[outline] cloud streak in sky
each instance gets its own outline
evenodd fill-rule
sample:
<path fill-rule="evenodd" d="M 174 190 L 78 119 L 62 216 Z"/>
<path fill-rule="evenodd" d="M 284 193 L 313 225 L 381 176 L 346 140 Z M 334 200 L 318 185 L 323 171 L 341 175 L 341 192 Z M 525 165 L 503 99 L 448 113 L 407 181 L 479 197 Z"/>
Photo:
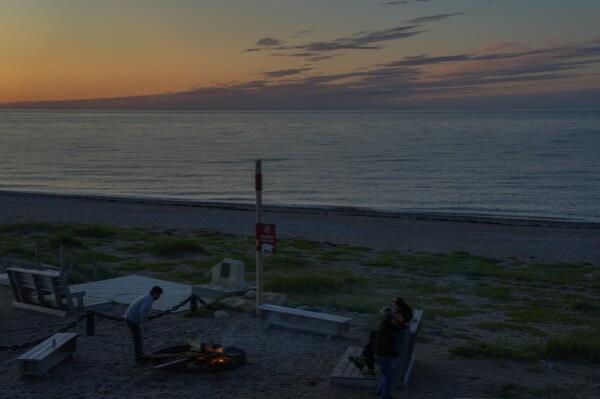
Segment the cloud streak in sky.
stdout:
<path fill-rule="evenodd" d="M 512 46 L 488 47 L 495 50 L 477 50 L 462 53 L 433 55 L 416 55 L 373 66 L 367 69 L 335 73 L 321 73 L 312 67 L 289 68 L 264 72 L 261 79 L 247 82 L 199 88 L 172 94 L 115 99 L 65 102 L 60 103 L 60 107 L 89 107 L 163 109 L 331 109 L 382 109 L 401 108 L 406 105 L 433 103 L 451 98 L 454 105 L 470 97 L 496 98 L 503 90 L 517 88 L 526 93 L 535 92 L 557 83 L 586 78 L 595 81 L 591 67 L 600 64 L 600 40 L 561 46 L 526 49 L 517 45 Z M 361 43 L 376 43 L 388 34 L 379 32 L 366 32 L 356 36 Z M 588 89 L 600 89 L 599 83 Z M 595 98 L 596 94 L 590 94 L 587 98 Z"/>
<path fill-rule="evenodd" d="M 425 23 L 443 21 L 441 20 L 447 19 L 454 16 L 462 15 L 463 13 L 458 12 L 456 13 L 451 13 L 439 14 L 421 17 L 414 18 L 408 21 L 409 23 L 414 24 L 421 24 Z"/>

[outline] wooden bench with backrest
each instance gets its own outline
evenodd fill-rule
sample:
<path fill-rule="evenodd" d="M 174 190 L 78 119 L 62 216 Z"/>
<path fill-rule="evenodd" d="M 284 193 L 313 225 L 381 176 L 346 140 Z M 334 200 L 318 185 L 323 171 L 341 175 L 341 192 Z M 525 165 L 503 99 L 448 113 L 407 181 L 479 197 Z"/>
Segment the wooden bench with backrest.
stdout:
<path fill-rule="evenodd" d="M 41 270 L 10 267 L 6 269 L 10 283 L 12 287 L 15 299 L 12 305 L 18 308 L 38 311 L 59 316 L 64 316 L 77 311 L 83 311 L 83 297 L 86 292 L 81 292 L 71 293 L 67 283 L 66 274 L 57 270 Z"/>
<path fill-rule="evenodd" d="M 396 364 L 397 376 L 396 383 L 401 386 L 407 387 L 411 377 L 415 361 L 415 353 L 414 349 L 423 314 L 423 310 L 414 310 L 413 319 L 409 322 L 408 327 L 404 332 L 402 343 L 402 347 Z M 365 375 L 353 362 L 349 360 L 349 356 L 357 357 L 362 355 L 362 347 L 349 347 L 339 361 L 334 370 L 331 380 L 332 384 L 343 386 L 353 386 L 376 387 L 378 383 L 378 375 Z"/>
<path fill-rule="evenodd" d="M 20 365 L 21 373 L 26 376 L 39 376 L 46 375 L 48 371 L 68 356 L 73 356 L 76 349 L 76 333 L 57 333 L 37 345 L 17 358 Z"/>
<path fill-rule="evenodd" d="M 329 338 L 333 336 L 340 336 L 349 330 L 349 324 L 352 319 L 347 317 L 333 315 L 324 313 L 292 308 L 281 306 L 264 304 L 259 306 L 262 317 L 268 324 L 317 333 L 324 334 Z"/>

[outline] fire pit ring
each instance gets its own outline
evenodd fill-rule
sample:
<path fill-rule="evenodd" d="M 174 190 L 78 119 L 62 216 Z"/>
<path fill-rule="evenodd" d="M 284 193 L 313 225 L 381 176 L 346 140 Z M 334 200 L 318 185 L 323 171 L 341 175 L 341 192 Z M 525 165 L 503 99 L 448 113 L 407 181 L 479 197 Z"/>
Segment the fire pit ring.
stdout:
<path fill-rule="evenodd" d="M 160 369 L 171 372 L 182 373 L 213 373 L 231 370 L 242 366 L 246 364 L 246 353 L 241 349 L 233 346 L 227 347 L 223 347 L 219 345 L 203 343 L 199 348 L 185 344 L 177 345 L 161 349 L 153 353 L 150 357 L 150 361 L 154 369 Z"/>

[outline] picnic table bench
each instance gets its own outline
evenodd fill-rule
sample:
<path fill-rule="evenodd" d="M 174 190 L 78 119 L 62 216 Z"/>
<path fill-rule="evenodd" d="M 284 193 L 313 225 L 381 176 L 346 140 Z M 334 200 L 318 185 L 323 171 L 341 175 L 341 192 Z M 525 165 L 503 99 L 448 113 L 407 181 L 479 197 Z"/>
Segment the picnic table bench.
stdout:
<path fill-rule="evenodd" d="M 350 356 L 357 357 L 362 355 L 362 347 L 357 347 L 353 346 L 348 348 L 338 362 L 331 378 L 332 385 L 348 386 L 377 387 L 379 379 L 379 372 L 374 375 L 365 375 L 353 362 L 349 360 Z M 397 384 L 403 387 L 407 387 L 414 367 L 415 359 L 415 354 L 414 349 L 423 314 L 423 310 L 415 310 L 413 314 L 413 319 L 409 322 L 408 327 L 404 333 L 400 355 L 396 361 L 397 378 L 396 380 Z"/>
<path fill-rule="evenodd" d="M 57 270 L 42 270 L 10 267 L 6 269 L 8 276 L 15 298 L 12 305 L 18 308 L 38 311 L 59 316 L 64 316 L 76 311 L 83 311 L 83 298 L 85 292 L 70 293 L 65 273 Z"/>
<path fill-rule="evenodd" d="M 259 305 L 262 317 L 269 325 L 274 325 L 317 333 L 326 334 L 329 340 L 332 336 L 339 336 L 348 331 L 351 318 L 323 313 L 274 305 Z"/>
<path fill-rule="evenodd" d="M 37 376 L 46 375 L 48 371 L 68 356 L 73 356 L 76 349 L 76 333 L 57 333 L 42 342 L 18 357 L 17 360 L 20 364 L 21 373 L 28 376 L 33 375 Z"/>

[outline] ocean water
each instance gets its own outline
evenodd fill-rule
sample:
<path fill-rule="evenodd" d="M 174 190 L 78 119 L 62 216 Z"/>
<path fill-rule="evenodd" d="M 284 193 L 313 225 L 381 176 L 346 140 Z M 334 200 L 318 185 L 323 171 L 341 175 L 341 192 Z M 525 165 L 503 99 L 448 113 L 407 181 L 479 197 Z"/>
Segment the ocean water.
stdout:
<path fill-rule="evenodd" d="M 0 110 L 0 190 L 155 197 L 252 204 L 254 197 L 254 159 L 263 158 L 264 204 L 302 206 L 347 206 L 386 211 L 422 213 L 426 212 L 530 218 L 544 218 L 600 222 L 600 112 L 141 112 Z"/>

